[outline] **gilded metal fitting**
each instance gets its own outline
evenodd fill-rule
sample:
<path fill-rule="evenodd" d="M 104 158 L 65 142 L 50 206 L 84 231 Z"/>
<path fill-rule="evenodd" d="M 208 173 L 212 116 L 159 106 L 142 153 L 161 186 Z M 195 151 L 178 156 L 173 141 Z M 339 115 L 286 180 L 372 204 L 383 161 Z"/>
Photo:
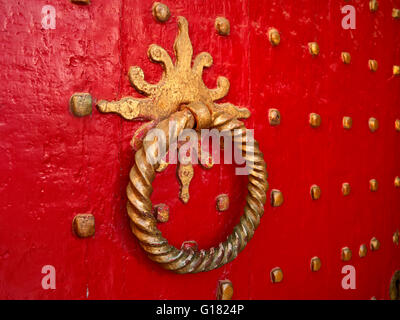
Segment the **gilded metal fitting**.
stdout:
<path fill-rule="evenodd" d="M 278 30 L 274 28 L 270 28 L 268 32 L 268 35 L 270 43 L 274 46 L 276 46 L 280 44 L 280 35 Z"/>
<path fill-rule="evenodd" d="M 396 188 L 400 188 L 400 177 L 398 176 L 396 176 L 394 180 L 394 185 Z"/>
<path fill-rule="evenodd" d="M 157 221 L 163 223 L 168 221 L 169 219 L 169 207 L 165 204 L 159 204 L 154 206 L 154 211 Z"/>
<path fill-rule="evenodd" d="M 92 112 L 92 98 L 90 94 L 88 93 L 76 93 L 71 96 L 69 104 L 71 112 L 76 116 L 79 117 L 83 117 L 91 114 Z"/>
<path fill-rule="evenodd" d="M 275 126 L 280 124 L 280 118 L 281 118 L 279 110 L 275 109 L 269 109 L 269 115 L 268 113 L 269 122 L 271 126 Z"/>
<path fill-rule="evenodd" d="M 316 200 L 320 198 L 321 194 L 321 191 L 319 186 L 317 185 L 312 185 L 310 191 L 311 196 L 312 200 Z"/>
<path fill-rule="evenodd" d="M 277 267 L 273 269 L 272 269 L 270 273 L 271 281 L 273 283 L 278 283 L 282 281 L 283 279 L 283 273 L 281 269 L 282 268 Z"/>
<path fill-rule="evenodd" d="M 310 264 L 310 268 L 312 272 L 316 272 L 320 270 L 321 266 L 321 261 L 319 257 L 316 256 L 312 258 Z"/>
<path fill-rule="evenodd" d="M 378 64 L 376 60 L 370 59 L 368 62 L 368 64 L 370 71 L 375 72 L 376 72 L 378 68 Z"/>
<path fill-rule="evenodd" d="M 400 75 L 400 66 L 398 65 L 394 65 L 393 68 L 393 75 L 396 76 Z"/>
<path fill-rule="evenodd" d="M 370 118 L 369 119 L 368 124 L 371 132 L 375 132 L 379 127 L 379 123 L 377 119 L 372 117 Z"/>
<path fill-rule="evenodd" d="M 362 258 L 366 256 L 367 254 L 367 246 L 364 244 L 362 244 L 359 249 L 359 254 L 360 258 Z"/>
<path fill-rule="evenodd" d="M 216 199 L 216 207 L 218 211 L 222 212 L 228 210 L 229 206 L 229 196 L 226 194 L 220 194 Z"/>
<path fill-rule="evenodd" d="M 320 126 L 321 124 L 321 119 L 320 115 L 315 113 L 311 113 L 309 116 L 309 122 L 311 126 L 311 127 L 315 128 Z"/>
<path fill-rule="evenodd" d="M 217 17 L 215 21 L 215 28 L 218 34 L 222 36 L 228 36 L 230 33 L 230 25 L 229 20 L 224 17 Z"/>
<path fill-rule="evenodd" d="M 168 167 L 169 163 L 163 160 L 160 160 L 159 165 L 156 170 L 156 172 L 158 172 L 159 173 L 164 171 Z"/>
<path fill-rule="evenodd" d="M 193 167 L 191 163 L 185 164 L 179 163 L 178 165 L 177 174 L 180 185 L 180 190 L 179 197 L 184 204 L 188 203 L 190 197 L 189 190 L 190 183 L 194 175 L 194 171 Z"/>
<path fill-rule="evenodd" d="M 379 5 L 377 0 L 370 0 L 369 3 L 369 7 L 371 12 L 376 12 L 378 9 Z"/>
<path fill-rule="evenodd" d="M 343 128 L 347 129 L 351 129 L 352 125 L 352 118 L 347 116 L 344 116 L 342 121 L 343 127 Z"/>
<path fill-rule="evenodd" d="M 91 214 L 77 214 L 74 218 L 72 224 L 74 233 L 79 237 L 81 238 L 85 238 L 93 236 L 95 233 L 95 217 Z"/>
<path fill-rule="evenodd" d="M 400 299 L 400 270 L 396 270 L 393 275 L 390 282 L 389 293 L 390 299 L 399 301 Z"/>
<path fill-rule="evenodd" d="M 375 192 L 378 190 L 378 183 L 376 179 L 372 179 L 369 181 L 370 191 Z"/>
<path fill-rule="evenodd" d="M 392 17 L 395 19 L 400 19 L 400 9 L 394 8 L 393 7 L 392 13 Z"/>
<path fill-rule="evenodd" d="M 349 183 L 346 182 L 342 184 L 342 193 L 344 196 L 348 196 L 350 194 L 351 188 Z"/>
<path fill-rule="evenodd" d="M 87 5 L 90 4 L 90 0 L 70 0 L 71 2 L 71 3 L 83 5 Z"/>
<path fill-rule="evenodd" d="M 317 42 L 309 42 L 308 45 L 309 51 L 312 56 L 317 56 L 319 54 L 320 50 L 319 46 Z"/>
<path fill-rule="evenodd" d="M 169 8 L 165 4 L 158 2 L 154 2 L 152 8 L 152 12 L 153 16 L 157 21 L 162 22 L 166 22 L 170 17 L 170 12 Z"/>
<path fill-rule="evenodd" d="M 400 233 L 399 235 L 399 230 L 395 230 L 397 231 L 393 234 L 393 243 L 398 246 L 399 244 L 399 237 Z"/>
<path fill-rule="evenodd" d="M 230 300 L 232 299 L 234 290 L 233 289 L 233 285 L 231 281 L 229 280 L 219 280 L 218 285 L 217 296 L 217 300 Z"/>
<path fill-rule="evenodd" d="M 271 190 L 271 206 L 276 207 L 278 207 L 282 205 L 284 200 L 283 195 L 281 191 L 276 189 L 272 189 L 274 190 Z"/>
<path fill-rule="evenodd" d="M 351 60 L 351 56 L 349 52 L 341 52 L 341 58 L 343 63 L 346 64 L 350 64 Z"/>
<path fill-rule="evenodd" d="M 344 247 L 343 249 L 342 247 L 341 254 L 341 260 L 344 261 L 350 261 L 352 257 L 352 253 L 350 249 L 348 247 Z"/>
<path fill-rule="evenodd" d="M 396 119 L 395 122 L 395 127 L 396 131 L 400 131 L 400 119 Z"/>
<path fill-rule="evenodd" d="M 374 237 L 370 240 L 370 247 L 371 251 L 374 251 L 379 250 L 380 246 L 380 241 Z"/>

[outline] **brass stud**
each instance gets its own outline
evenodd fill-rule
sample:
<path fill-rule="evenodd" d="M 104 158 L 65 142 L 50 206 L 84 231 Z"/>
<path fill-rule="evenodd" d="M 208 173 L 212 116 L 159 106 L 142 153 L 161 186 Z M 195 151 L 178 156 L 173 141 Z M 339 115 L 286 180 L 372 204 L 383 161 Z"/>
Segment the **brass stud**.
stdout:
<path fill-rule="evenodd" d="M 268 113 L 269 122 L 271 126 L 275 126 L 280 124 L 280 114 L 279 110 L 275 109 L 269 109 L 269 115 Z"/>
<path fill-rule="evenodd" d="M 367 246 L 364 244 L 362 244 L 359 249 L 359 254 L 360 258 L 362 258 L 366 256 L 367 254 Z"/>
<path fill-rule="evenodd" d="M 309 116 L 309 122 L 311 126 L 311 127 L 315 128 L 320 126 L 321 124 L 321 119 L 320 115 L 315 113 L 311 113 Z"/>
<path fill-rule="evenodd" d="M 376 72 L 378 68 L 378 64 L 376 60 L 370 59 L 368 62 L 368 64 L 370 71 L 375 72 Z"/>
<path fill-rule="evenodd" d="M 393 68 L 393 75 L 396 76 L 400 75 L 400 66 L 398 65 L 394 65 Z"/>
<path fill-rule="evenodd" d="M 342 121 L 343 127 L 343 128 L 347 129 L 351 129 L 352 125 L 352 118 L 347 116 L 344 116 Z"/>
<path fill-rule="evenodd" d="M 219 280 L 218 285 L 217 296 L 217 300 L 231 300 L 233 296 L 233 291 L 234 293 L 232 282 L 229 280 Z"/>
<path fill-rule="evenodd" d="M 394 185 L 396 188 L 400 188 L 400 177 L 398 176 L 396 176 L 394 180 Z"/>
<path fill-rule="evenodd" d="M 154 210 L 157 221 L 163 223 L 168 221 L 169 219 L 169 207 L 165 204 L 159 204 L 154 206 Z"/>
<path fill-rule="evenodd" d="M 397 229 L 396 231 L 393 235 L 393 243 L 398 246 L 399 244 L 399 232 Z"/>
<path fill-rule="evenodd" d="M 216 207 L 218 211 L 222 212 L 228 210 L 229 206 L 229 196 L 226 194 L 220 194 L 216 199 Z"/>
<path fill-rule="evenodd" d="M 83 117 L 91 114 L 92 112 L 92 98 L 90 94 L 88 93 L 76 93 L 71 96 L 69 104 L 71 112 L 76 116 L 79 117 Z"/>
<path fill-rule="evenodd" d="M 378 190 L 378 183 L 376 179 L 372 179 L 369 181 L 370 191 L 375 192 Z"/>
<path fill-rule="evenodd" d="M 282 268 L 277 267 L 273 269 L 272 269 L 270 273 L 271 281 L 273 283 L 278 283 L 282 281 L 283 279 L 283 273 L 281 269 Z"/>
<path fill-rule="evenodd" d="M 342 247 L 341 254 L 341 260 L 344 261 L 350 261 L 352 257 L 352 253 L 350 249 L 348 247 L 344 247 L 343 249 Z"/>
<path fill-rule="evenodd" d="M 71 0 L 71 3 L 83 5 L 87 5 L 90 4 L 90 0 Z"/>
<path fill-rule="evenodd" d="M 224 17 L 217 17 L 215 21 L 215 28 L 218 34 L 222 36 L 228 36 L 230 33 L 230 25 L 229 20 Z"/>
<path fill-rule="evenodd" d="M 349 183 L 346 182 L 342 184 L 342 193 L 344 196 L 348 196 L 350 194 L 351 188 Z"/>
<path fill-rule="evenodd" d="M 319 257 L 316 256 L 311 259 L 310 267 L 312 272 L 316 272 L 320 270 L 321 266 L 321 261 Z"/>
<path fill-rule="evenodd" d="M 392 13 L 392 17 L 395 19 L 400 19 L 400 9 L 394 8 L 393 7 Z"/>
<path fill-rule="evenodd" d="M 372 117 L 370 118 L 369 119 L 368 124 L 371 132 L 375 132 L 379 127 L 379 123 L 377 119 Z"/>
<path fill-rule="evenodd" d="M 91 214 L 77 214 L 74 218 L 72 224 L 74 233 L 79 237 L 81 238 L 85 238 L 93 236 L 95 233 L 95 219 L 93 215 Z"/>
<path fill-rule="evenodd" d="M 170 12 L 169 8 L 165 4 L 157 2 L 154 2 L 152 8 L 152 12 L 153 16 L 157 21 L 162 22 L 166 22 L 170 17 Z"/>
<path fill-rule="evenodd" d="M 400 119 L 396 119 L 395 122 L 395 127 L 396 131 L 400 131 Z"/>
<path fill-rule="evenodd" d="M 369 3 L 369 7 L 371 12 L 376 12 L 378 9 L 379 5 L 377 0 L 370 0 Z"/>
<path fill-rule="evenodd" d="M 309 42 L 308 45 L 309 51 L 312 56 L 317 56 L 319 54 L 320 50 L 319 46 L 317 42 Z"/>
<path fill-rule="evenodd" d="M 379 250 L 380 246 L 380 244 L 379 240 L 374 237 L 370 240 L 370 247 L 371 251 L 374 251 Z"/>
<path fill-rule="evenodd" d="M 271 198 L 271 206 L 276 207 L 278 207 L 282 205 L 284 200 L 283 195 L 281 191 L 276 189 L 272 189 L 270 194 Z"/>
<path fill-rule="evenodd" d="M 311 196 L 312 200 L 316 200 L 320 198 L 321 194 L 321 192 L 320 187 L 316 185 L 312 185 L 310 191 Z"/>
<path fill-rule="evenodd" d="M 343 63 L 346 64 L 350 64 L 351 60 L 351 56 L 349 52 L 341 52 L 341 58 Z"/>
<path fill-rule="evenodd" d="M 280 43 L 280 35 L 278 30 L 274 28 L 270 28 L 268 32 L 268 35 L 270 43 L 274 46 L 278 46 Z"/>

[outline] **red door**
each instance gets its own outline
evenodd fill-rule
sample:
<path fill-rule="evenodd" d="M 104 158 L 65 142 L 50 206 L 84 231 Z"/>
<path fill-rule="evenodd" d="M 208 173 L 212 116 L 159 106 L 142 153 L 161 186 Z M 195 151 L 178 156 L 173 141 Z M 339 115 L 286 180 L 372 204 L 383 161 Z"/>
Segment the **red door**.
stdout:
<path fill-rule="evenodd" d="M 1 0 L 0 5 L 1 51 L 0 174 L 0 299 L 215 299 L 221 279 L 231 281 L 235 299 L 390 299 L 389 289 L 394 272 L 400 269 L 398 234 L 400 227 L 400 164 L 400 71 L 400 38 L 399 1 L 367 1 L 268 1 L 222 0 L 164 1 L 170 12 L 170 18 L 163 10 L 152 12 L 153 0 L 92 0 L 90 4 L 80 5 L 64 0 L 17 2 Z M 206 50 L 213 58 L 213 65 L 203 71 L 203 81 L 208 88 L 216 88 L 216 78 L 223 76 L 230 80 L 229 94 L 217 103 L 229 103 L 250 109 L 251 116 L 243 123 L 252 130 L 267 163 L 269 190 L 264 194 L 267 200 L 259 226 L 244 250 L 232 261 L 214 270 L 190 274 L 178 274 L 164 269 L 149 259 L 131 230 L 126 191 L 135 155 L 130 142 L 135 132 L 145 120 L 128 121 L 111 114 L 102 114 L 95 106 L 101 100 L 118 100 L 128 96 L 143 98 L 129 83 L 130 66 L 140 66 L 149 84 L 157 83 L 162 75 L 162 68 L 148 59 L 147 50 L 151 44 L 158 44 L 175 60 L 173 45 L 178 33 L 178 16 L 187 18 L 193 57 Z M 200 249 L 208 249 L 225 240 L 239 220 L 246 202 L 248 178 L 236 175 L 233 165 L 216 164 L 209 170 L 195 164 L 187 204 L 179 198 L 180 186 L 177 177 L 177 165 L 171 164 L 153 181 L 152 205 L 165 204 L 169 209 L 169 220 L 156 225 L 169 243 L 179 249 L 184 241 L 195 241 Z M 69 107 L 71 95 L 84 92 L 94 99 L 91 115 L 76 117 Z M 72 223 L 76 214 L 91 214 L 95 221 L 95 234 L 85 238 L 78 237 Z M 216 198 L 222 194 L 229 196 L 229 210 L 216 210 Z M 215 25 L 218 16 L 229 20 L 230 32 L 224 35 L 226 25 Z M 177 88 L 179 94 L 188 89 L 182 85 Z M 398 295 L 398 288 L 392 286 L 392 295 Z"/>

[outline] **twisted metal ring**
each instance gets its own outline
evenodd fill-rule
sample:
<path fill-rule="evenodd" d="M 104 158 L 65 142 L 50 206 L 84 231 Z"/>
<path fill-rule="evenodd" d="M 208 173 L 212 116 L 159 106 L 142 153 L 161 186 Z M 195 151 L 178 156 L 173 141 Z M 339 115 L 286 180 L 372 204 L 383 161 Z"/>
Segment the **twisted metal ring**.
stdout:
<path fill-rule="evenodd" d="M 207 250 L 195 250 L 191 248 L 178 249 L 168 243 L 157 227 L 157 222 L 152 213 L 152 204 L 150 198 L 152 191 L 152 183 L 155 178 L 156 170 L 159 164 L 151 165 L 146 158 L 146 152 L 153 152 L 152 146 L 157 141 L 144 142 L 142 148 L 135 153 L 135 162 L 130 172 L 130 181 L 127 187 L 127 194 L 128 198 L 127 209 L 131 222 L 131 229 L 150 259 L 158 263 L 165 269 L 180 273 L 194 273 L 213 270 L 220 267 L 236 258 L 253 236 L 256 229 L 264 212 L 264 205 L 266 201 L 266 192 L 268 188 L 266 165 L 256 140 L 252 147 L 246 146 L 246 129 L 243 123 L 231 115 L 224 113 L 217 113 L 212 115 L 210 129 L 215 128 L 221 131 L 229 131 L 233 137 L 233 141 L 242 151 L 244 159 L 250 162 L 248 190 L 244 212 L 240 220 L 226 240 L 218 245 Z M 176 140 L 184 129 L 194 128 L 200 122 L 196 114 L 190 107 L 172 115 L 158 124 L 156 128 L 163 131 L 167 138 L 167 150 L 170 139 Z M 176 125 L 172 133 L 170 132 L 169 121 L 175 121 Z M 251 155 L 245 152 L 250 148 L 254 149 Z"/>

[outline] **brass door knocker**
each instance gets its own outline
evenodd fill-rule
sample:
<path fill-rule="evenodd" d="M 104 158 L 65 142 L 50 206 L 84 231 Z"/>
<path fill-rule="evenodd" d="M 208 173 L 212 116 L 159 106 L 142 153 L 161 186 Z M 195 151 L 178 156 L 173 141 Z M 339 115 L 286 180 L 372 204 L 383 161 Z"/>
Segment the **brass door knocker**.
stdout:
<path fill-rule="evenodd" d="M 203 82 L 202 77 L 203 68 L 212 66 L 212 57 L 208 52 L 202 52 L 195 58 L 192 66 L 193 49 L 188 34 L 188 21 L 183 17 L 178 17 L 179 30 L 174 46 L 176 61 L 175 65 L 166 51 L 162 47 L 152 44 L 148 50 L 149 60 L 162 64 L 164 71 L 162 78 L 158 84 L 150 84 L 145 81 L 143 71 L 138 67 L 130 67 L 129 77 L 134 89 L 148 97 L 143 99 L 127 97 L 115 102 L 99 101 L 97 105 L 101 112 L 114 112 L 129 120 L 136 119 L 147 119 L 152 121 L 142 126 L 137 132 L 146 132 L 153 126 L 175 140 L 179 137 L 184 129 L 197 129 L 214 128 L 220 131 L 230 130 L 233 140 L 243 152 L 243 157 L 250 162 L 247 202 L 240 220 L 226 240 L 215 247 L 205 250 L 183 247 L 178 249 L 168 243 L 157 227 L 157 221 L 152 213 L 152 204 L 150 198 L 152 191 L 152 183 L 161 165 L 149 163 L 146 154 L 154 152 L 152 146 L 156 141 L 138 143 L 134 164 L 130 171 L 130 181 L 127 187 L 128 204 L 127 209 L 131 222 L 131 229 L 150 259 L 160 264 L 163 268 L 179 273 L 193 273 L 212 270 L 232 261 L 242 251 L 253 236 L 263 214 L 266 200 L 266 192 L 268 188 L 266 166 L 256 140 L 250 157 L 246 152 L 245 125 L 237 119 L 250 117 L 250 111 L 245 108 L 239 108 L 229 103 L 219 104 L 213 102 L 224 97 L 229 92 L 229 80 L 223 77 L 218 77 L 216 89 L 208 89 Z M 175 121 L 176 127 L 173 133 L 169 132 L 169 121 Z M 241 130 L 242 134 L 237 134 L 237 129 Z M 188 200 L 188 194 L 184 199 Z"/>

